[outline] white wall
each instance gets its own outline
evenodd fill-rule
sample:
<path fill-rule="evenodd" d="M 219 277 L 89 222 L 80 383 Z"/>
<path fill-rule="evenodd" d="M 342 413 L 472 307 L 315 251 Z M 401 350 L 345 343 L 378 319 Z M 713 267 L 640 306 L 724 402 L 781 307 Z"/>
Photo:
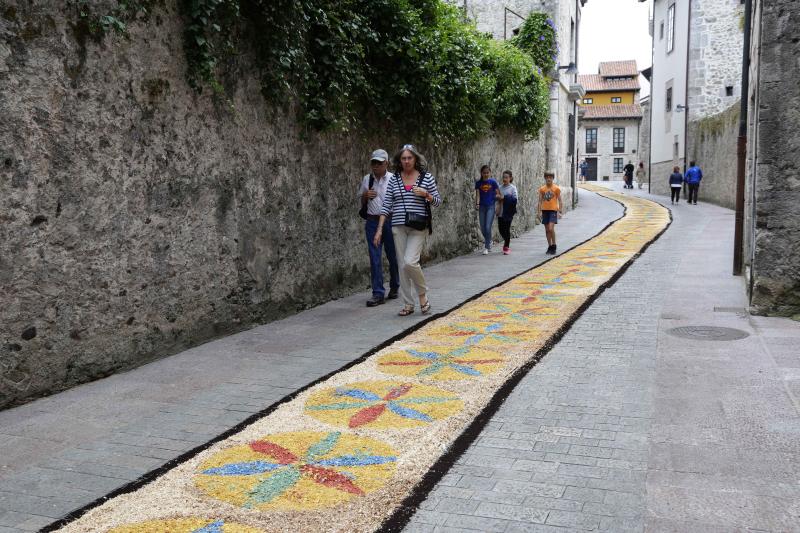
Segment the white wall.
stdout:
<path fill-rule="evenodd" d="M 684 153 L 686 112 L 676 112 L 677 104 L 686 105 L 686 67 L 688 42 L 689 0 L 654 0 L 653 73 L 651 91 L 652 118 L 650 147 L 652 164 L 674 161 L 674 142 L 678 142 L 677 160 L 681 160 Z M 668 7 L 675 4 L 674 46 L 672 52 L 667 52 L 668 32 Z M 672 110 L 668 112 L 666 108 L 666 98 L 667 86 L 671 83 L 672 89 Z M 660 26 L 663 21 L 664 27 L 664 38 L 660 34 Z"/>

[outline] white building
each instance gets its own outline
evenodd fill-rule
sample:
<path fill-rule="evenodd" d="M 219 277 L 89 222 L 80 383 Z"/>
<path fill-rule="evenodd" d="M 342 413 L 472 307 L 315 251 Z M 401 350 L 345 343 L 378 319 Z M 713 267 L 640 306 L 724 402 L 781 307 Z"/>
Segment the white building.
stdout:
<path fill-rule="evenodd" d="M 739 99 L 741 88 L 742 31 L 740 27 L 741 0 L 653 0 L 653 17 L 651 24 L 653 66 L 648 79 L 651 83 L 650 118 L 650 172 L 654 182 L 653 192 L 667 194 L 667 178 L 673 166 L 686 167 L 692 152 L 686 143 L 688 121 L 695 121 L 724 110 Z"/>
<path fill-rule="evenodd" d="M 600 62 L 598 73 L 578 76 L 578 83 L 585 88 L 585 94 L 581 102 L 579 113 L 578 151 L 580 159 L 584 159 L 588 165 L 587 179 L 604 181 L 623 180 L 623 167 L 629 162 L 637 167 L 641 159 L 639 151 L 639 140 L 641 131 L 642 111 L 639 102 L 640 85 L 638 80 L 639 72 L 635 60 Z"/>

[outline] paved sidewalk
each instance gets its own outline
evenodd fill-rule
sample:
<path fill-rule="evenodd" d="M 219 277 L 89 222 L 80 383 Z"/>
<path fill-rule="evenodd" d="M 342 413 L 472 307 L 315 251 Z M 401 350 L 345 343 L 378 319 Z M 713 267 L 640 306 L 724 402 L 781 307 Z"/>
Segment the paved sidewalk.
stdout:
<path fill-rule="evenodd" d="M 328 303 L 298 315 L 209 343 L 162 360 L 13 409 L 0 412 L 0 532 L 33 531 L 81 507 L 212 438 L 283 397 L 333 371 L 423 319 L 420 314 L 405 318 L 395 316 L 401 304 L 394 302 L 371 310 L 363 306 L 369 295 L 365 293 Z M 435 313 L 444 311 L 486 289 L 547 259 L 543 228 L 539 228 L 512 242 L 511 256 L 471 254 L 425 269 Z M 562 251 L 592 236 L 623 213 L 620 204 L 582 191 L 580 209 L 569 213 L 558 227 L 559 245 Z"/>
<path fill-rule="evenodd" d="M 671 206 L 661 198 L 637 190 L 624 192 L 658 200 L 673 209 L 673 225 L 588 309 L 550 353 L 521 382 L 474 443 L 436 487 L 408 525 L 407 531 L 513 531 L 563 533 L 567 531 L 660 532 L 800 531 L 800 349 L 800 324 L 786 319 L 751 317 L 742 311 L 747 304 L 742 278 L 731 277 L 733 211 L 707 204 Z M 666 333 L 671 328 L 696 325 L 738 328 L 750 334 L 746 339 L 725 342 L 681 339 Z"/>

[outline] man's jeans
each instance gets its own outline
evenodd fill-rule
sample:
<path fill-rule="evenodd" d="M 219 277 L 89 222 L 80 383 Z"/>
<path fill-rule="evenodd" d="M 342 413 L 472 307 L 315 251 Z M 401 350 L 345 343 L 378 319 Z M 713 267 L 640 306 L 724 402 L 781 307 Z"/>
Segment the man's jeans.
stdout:
<path fill-rule="evenodd" d="M 399 274 L 393 235 L 391 229 L 390 221 L 387 220 L 382 232 L 382 241 L 377 247 L 372 243 L 377 230 L 378 224 L 378 220 L 368 219 L 365 224 L 365 232 L 369 250 L 371 277 L 372 292 L 373 296 L 383 298 L 385 293 L 383 274 L 382 256 L 382 248 L 384 248 L 389 263 L 390 277 L 390 289 L 394 290 L 399 287 Z"/>
<path fill-rule="evenodd" d="M 493 203 L 489 206 L 485 206 L 481 205 L 479 209 L 479 221 L 481 232 L 484 238 L 484 245 L 487 250 L 491 249 L 492 241 L 492 227 L 495 217 L 495 204 Z"/>
<path fill-rule="evenodd" d="M 699 183 L 694 184 L 687 184 L 688 188 L 688 202 L 693 203 L 697 202 L 698 195 Z"/>

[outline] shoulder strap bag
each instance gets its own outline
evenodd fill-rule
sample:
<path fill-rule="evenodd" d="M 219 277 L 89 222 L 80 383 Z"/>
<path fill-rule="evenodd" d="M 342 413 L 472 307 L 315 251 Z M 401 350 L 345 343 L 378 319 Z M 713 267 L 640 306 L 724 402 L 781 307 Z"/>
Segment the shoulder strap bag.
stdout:
<path fill-rule="evenodd" d="M 363 202 L 359 211 L 359 216 L 363 219 L 368 220 L 368 206 L 369 200 L 365 201 L 367 202 Z M 370 173 L 368 189 L 369 191 L 373 188 L 375 177 L 374 179 L 374 174 Z"/>
<path fill-rule="evenodd" d="M 404 197 L 405 189 L 401 175 L 399 172 L 397 176 L 400 183 L 400 193 L 404 211 L 405 212 L 404 225 L 418 231 L 429 230 L 429 234 L 432 233 L 431 212 L 429 203 L 425 201 L 426 211 L 426 215 L 410 212 L 406 209 Z M 415 186 L 420 187 L 424 176 L 424 175 L 421 171 Z"/>

